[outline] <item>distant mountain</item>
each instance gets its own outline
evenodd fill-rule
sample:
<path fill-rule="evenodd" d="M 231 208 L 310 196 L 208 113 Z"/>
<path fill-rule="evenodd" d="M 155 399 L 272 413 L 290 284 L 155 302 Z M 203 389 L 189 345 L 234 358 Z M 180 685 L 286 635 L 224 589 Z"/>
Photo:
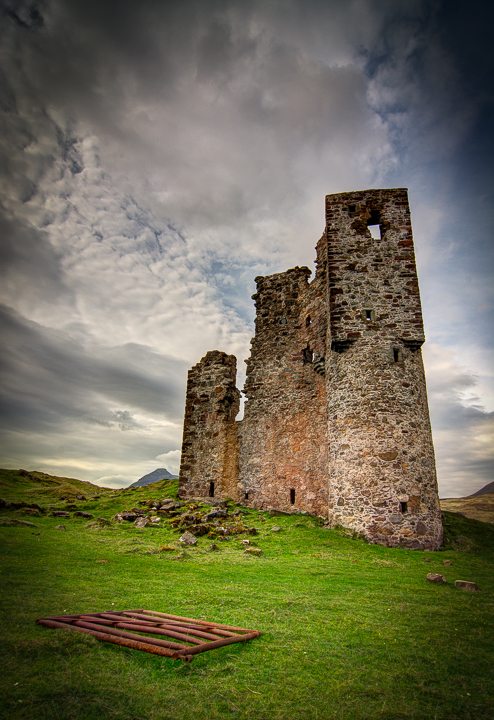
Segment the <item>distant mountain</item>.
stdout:
<path fill-rule="evenodd" d="M 142 477 L 137 481 L 129 486 L 130 488 L 135 487 L 140 487 L 145 486 L 151 483 L 160 481 L 166 479 L 166 480 L 177 479 L 178 476 L 171 474 L 164 468 L 159 468 L 154 471 Z"/>
<path fill-rule="evenodd" d="M 467 497 L 471 498 L 487 494 L 494 494 L 494 481 L 493 481 L 482 488 L 475 493 Z"/>

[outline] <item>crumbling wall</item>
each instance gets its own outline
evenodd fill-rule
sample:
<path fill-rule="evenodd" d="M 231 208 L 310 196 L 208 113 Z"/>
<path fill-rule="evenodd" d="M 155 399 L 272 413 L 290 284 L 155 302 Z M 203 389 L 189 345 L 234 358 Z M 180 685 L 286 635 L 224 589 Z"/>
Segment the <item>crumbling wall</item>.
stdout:
<path fill-rule="evenodd" d="M 286 272 L 256 279 L 256 332 L 252 342 L 251 356 L 247 361 L 247 375 L 244 392 L 247 397 L 243 419 L 239 426 L 239 494 L 242 501 L 255 507 L 273 507 L 287 511 L 305 511 L 319 515 L 327 515 L 327 426 L 325 401 L 324 360 L 326 329 L 326 304 L 324 294 L 324 272 L 320 272 L 310 284 L 308 280 L 310 270 L 297 267 Z"/>
<path fill-rule="evenodd" d="M 329 296 L 328 352 L 326 366 L 330 453 L 329 484 L 329 513 L 332 521 L 361 533 L 372 541 L 393 546 L 437 548 L 443 539 L 425 380 L 420 347 L 424 341 L 423 327 L 409 210 L 406 189 L 346 193 L 327 197 L 327 225 Z M 381 239 L 372 238 L 367 227 L 380 224 Z"/>
<path fill-rule="evenodd" d="M 326 229 L 317 246 L 317 273 L 311 283 L 309 268 L 297 267 L 275 275 L 256 278 L 256 331 L 247 365 L 245 419 L 235 422 L 240 396 L 235 387 L 235 358 L 216 351 L 209 353 L 189 373 L 179 491 L 182 496 L 209 495 L 237 498 L 246 505 L 322 515 L 365 536 L 369 541 L 392 546 L 437 549 L 443 540 L 426 387 L 421 352 L 424 334 L 407 192 L 404 188 L 335 194 L 326 197 Z M 372 237 L 368 227 L 376 224 L 380 229 L 380 237 Z"/>
<path fill-rule="evenodd" d="M 196 365 L 190 370 L 188 376 L 181 462 L 179 481 L 179 497 L 211 496 L 229 497 L 238 500 L 238 442 L 235 418 L 238 413 L 240 394 L 235 385 L 236 373 L 236 356 L 217 351 L 211 351 Z"/>

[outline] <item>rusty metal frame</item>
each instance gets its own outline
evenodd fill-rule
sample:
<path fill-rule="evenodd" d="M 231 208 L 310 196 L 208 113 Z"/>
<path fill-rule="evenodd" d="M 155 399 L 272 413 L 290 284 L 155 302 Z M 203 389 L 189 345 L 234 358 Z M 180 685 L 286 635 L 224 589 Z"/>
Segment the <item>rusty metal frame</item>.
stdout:
<path fill-rule="evenodd" d="M 35 623 L 52 628 L 78 631 L 92 635 L 99 640 L 116 644 L 126 647 L 191 663 L 194 655 L 227 645 L 252 639 L 262 634 L 258 631 L 143 609 L 57 616 L 37 619 Z M 152 637 L 146 635 L 165 636 L 179 642 Z"/>

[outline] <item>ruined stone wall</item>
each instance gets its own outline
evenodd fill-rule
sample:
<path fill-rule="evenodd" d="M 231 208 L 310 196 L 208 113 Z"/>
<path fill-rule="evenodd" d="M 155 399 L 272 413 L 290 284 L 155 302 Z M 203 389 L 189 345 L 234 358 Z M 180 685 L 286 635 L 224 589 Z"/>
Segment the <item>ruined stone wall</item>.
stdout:
<path fill-rule="evenodd" d="M 211 495 L 234 498 L 254 507 L 309 512 L 359 532 L 370 541 L 386 545 L 436 549 L 441 544 L 442 532 L 426 388 L 421 352 L 424 334 L 407 192 L 404 188 L 329 195 L 326 199 L 327 226 L 317 246 L 317 273 L 311 283 L 306 267 L 256 279 L 256 331 L 247 365 L 245 414 L 242 422 L 235 422 L 240 396 L 235 387 L 236 358 L 216 351 L 209 353 L 189 372 L 179 490 L 181 496 Z M 379 224 L 381 237 L 373 238 L 368 227 Z"/>
<path fill-rule="evenodd" d="M 255 507 L 273 507 L 287 511 L 302 510 L 319 515 L 327 515 L 327 426 L 325 401 L 324 360 L 326 328 L 325 272 L 320 270 L 311 284 L 307 281 L 311 271 L 297 267 L 286 272 L 256 279 L 257 291 L 254 297 L 257 311 L 255 336 L 252 341 L 251 355 L 247 362 L 247 376 L 244 392 L 247 398 L 243 420 L 239 424 L 239 494 L 242 501 Z"/>
<path fill-rule="evenodd" d="M 236 375 L 236 357 L 218 351 L 211 351 L 196 365 L 189 371 L 187 387 L 181 463 L 179 481 L 179 497 L 210 496 L 230 497 L 238 500 L 238 442 L 235 418 L 238 413 L 240 394 L 235 385 Z"/>
<path fill-rule="evenodd" d="M 373 190 L 359 193 L 346 193 L 327 197 L 328 292 L 330 320 L 328 327 L 326 370 L 330 454 L 329 477 L 329 513 L 331 520 L 365 535 L 369 540 L 392 546 L 438 548 L 442 537 L 434 458 L 424 373 L 420 349 L 424 336 L 409 210 L 406 190 Z M 381 239 L 372 238 L 367 225 L 380 224 Z"/>

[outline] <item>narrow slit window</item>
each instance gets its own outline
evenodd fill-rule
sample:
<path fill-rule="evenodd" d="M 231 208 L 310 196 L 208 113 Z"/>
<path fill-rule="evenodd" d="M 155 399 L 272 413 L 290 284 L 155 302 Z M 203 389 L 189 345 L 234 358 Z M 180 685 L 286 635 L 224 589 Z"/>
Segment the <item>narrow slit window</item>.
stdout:
<path fill-rule="evenodd" d="M 245 492 L 244 499 L 247 500 L 249 499 L 249 492 L 247 492 L 249 491 Z"/>
<path fill-rule="evenodd" d="M 408 503 L 406 502 L 400 502 L 400 512 L 403 513 L 407 513 L 408 509 Z"/>
<path fill-rule="evenodd" d="M 290 490 L 290 503 L 293 505 L 295 502 L 295 489 L 293 488 L 291 489 Z"/>
<path fill-rule="evenodd" d="M 402 362 L 403 358 L 402 352 L 400 348 L 393 348 L 393 360 L 395 363 Z"/>
<path fill-rule="evenodd" d="M 313 353 L 312 349 L 308 346 L 302 350 L 303 362 L 303 364 L 308 364 L 312 363 L 313 359 Z"/>
<path fill-rule="evenodd" d="M 209 497 L 214 497 L 215 485 L 213 481 L 211 481 L 209 485 Z"/>
<path fill-rule="evenodd" d="M 365 316 L 367 321 L 371 321 L 372 319 L 372 311 L 370 310 L 365 310 Z"/>
<path fill-rule="evenodd" d="M 311 317 L 309 314 L 306 318 L 305 325 L 306 323 L 306 327 L 308 327 L 310 326 L 312 322 Z"/>

